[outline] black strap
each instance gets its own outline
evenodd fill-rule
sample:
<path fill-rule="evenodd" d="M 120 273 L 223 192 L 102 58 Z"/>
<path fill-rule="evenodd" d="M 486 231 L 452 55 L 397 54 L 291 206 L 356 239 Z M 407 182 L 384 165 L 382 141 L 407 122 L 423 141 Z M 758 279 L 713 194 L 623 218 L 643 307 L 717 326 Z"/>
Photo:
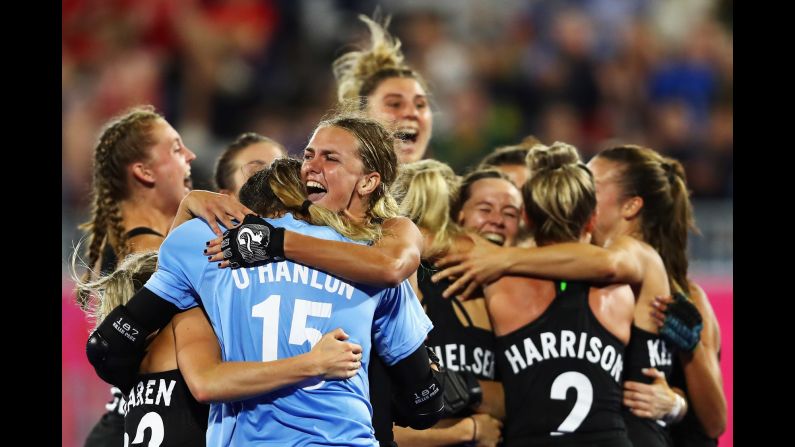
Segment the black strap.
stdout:
<path fill-rule="evenodd" d="M 112 246 L 106 239 L 101 256 L 100 271 L 101 275 L 107 275 L 115 271 L 118 262 L 118 258 Z M 146 234 L 155 235 L 161 237 L 166 237 L 156 231 L 147 227 L 137 227 L 132 229 L 125 234 L 127 238 L 130 238 Z"/>
<path fill-rule="evenodd" d="M 165 236 L 154 230 L 150 228 L 146 227 L 137 227 L 130 230 L 126 233 L 126 237 L 129 238 L 147 234 L 161 237 L 165 237 Z"/>
<path fill-rule="evenodd" d="M 469 314 L 460 301 L 454 295 L 448 299 L 442 298 L 441 292 L 451 283 L 447 280 L 437 283 L 432 283 L 429 278 L 439 270 L 424 261 L 422 261 L 418 270 L 418 280 L 420 288 L 423 292 L 423 305 L 427 309 L 426 313 L 447 315 L 449 313 L 455 314 L 453 307 L 458 307 L 470 327 L 475 327 Z M 457 317 L 454 323 L 461 327 L 466 327 Z"/>
<path fill-rule="evenodd" d="M 457 297 L 453 296 L 452 295 L 449 299 L 463 314 L 465 318 L 469 325 L 469 326 L 473 327 L 474 325 L 472 320 L 466 309 L 464 308 L 463 304 L 459 301 Z"/>

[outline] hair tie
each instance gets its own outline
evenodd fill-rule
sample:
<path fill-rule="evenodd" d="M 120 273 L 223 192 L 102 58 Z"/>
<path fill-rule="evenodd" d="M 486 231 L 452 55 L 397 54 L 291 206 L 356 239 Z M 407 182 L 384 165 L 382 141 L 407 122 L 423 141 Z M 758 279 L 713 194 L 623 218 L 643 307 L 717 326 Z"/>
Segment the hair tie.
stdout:
<path fill-rule="evenodd" d="M 301 208 L 302 214 L 309 215 L 309 206 L 313 204 L 310 200 L 306 200 L 302 203 Z"/>
<path fill-rule="evenodd" d="M 674 184 L 678 175 L 675 168 L 673 164 L 669 162 L 662 162 L 661 165 L 667 177 L 669 183 Z"/>

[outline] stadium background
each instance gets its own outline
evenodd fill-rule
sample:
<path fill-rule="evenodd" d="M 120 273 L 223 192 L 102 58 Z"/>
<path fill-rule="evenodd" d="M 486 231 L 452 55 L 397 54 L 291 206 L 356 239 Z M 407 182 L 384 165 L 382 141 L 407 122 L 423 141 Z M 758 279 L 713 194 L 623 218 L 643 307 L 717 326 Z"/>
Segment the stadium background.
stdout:
<path fill-rule="evenodd" d="M 426 77 L 431 89 L 435 128 L 428 155 L 451 164 L 460 174 L 498 145 L 515 143 L 530 133 L 547 143 L 559 140 L 575 144 L 586 159 L 606 145 L 619 141 L 643 144 L 681 160 L 686 168 L 701 234 L 691 237 L 692 276 L 703 285 L 715 309 L 722 330 L 722 366 L 729 407 L 729 425 L 719 445 L 732 446 L 733 180 L 733 41 L 731 0 L 434 0 L 307 0 L 62 0 L 62 436 L 62 446 L 80 446 L 101 413 L 110 393 L 85 360 L 84 343 L 90 327 L 73 302 L 66 261 L 80 235 L 75 226 L 86 219 L 92 150 L 102 123 L 131 105 L 153 103 L 177 129 L 198 158 L 191 164 L 195 188 L 208 188 L 213 164 L 223 147 L 242 131 L 255 131 L 284 143 L 292 155 L 299 154 L 316 122 L 336 101 L 330 62 L 365 36 L 366 27 L 355 18 L 358 13 L 371 14 L 378 8 L 393 16 L 392 33 L 401 39 L 409 63 Z"/>

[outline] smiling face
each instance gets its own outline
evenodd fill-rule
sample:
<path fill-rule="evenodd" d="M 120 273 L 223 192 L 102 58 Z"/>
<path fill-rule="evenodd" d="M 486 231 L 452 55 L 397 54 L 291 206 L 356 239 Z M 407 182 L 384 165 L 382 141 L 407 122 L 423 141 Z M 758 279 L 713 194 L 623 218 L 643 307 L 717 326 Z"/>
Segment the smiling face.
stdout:
<path fill-rule="evenodd" d="M 356 185 L 364 176 L 363 165 L 358 152 L 359 142 L 353 134 L 342 128 L 331 126 L 317 128 L 304 152 L 304 158 L 301 170 L 301 177 L 306 186 L 309 200 L 318 205 L 336 212 L 349 209 L 357 203 Z"/>
<path fill-rule="evenodd" d="M 487 239 L 499 245 L 508 246 L 514 245 L 519 229 L 519 224 L 522 205 L 522 199 L 519 190 L 509 181 L 499 178 L 483 178 L 472 183 L 469 188 L 469 197 L 463 204 L 456 219 L 463 228 L 473 230 Z"/>
<path fill-rule="evenodd" d="M 367 111 L 371 118 L 377 119 L 393 130 L 396 138 L 395 150 L 400 164 L 407 163 L 422 159 L 427 150 L 432 131 L 432 115 L 425 90 L 416 79 L 407 77 L 391 77 L 382 81 L 368 97 L 368 106 Z"/>

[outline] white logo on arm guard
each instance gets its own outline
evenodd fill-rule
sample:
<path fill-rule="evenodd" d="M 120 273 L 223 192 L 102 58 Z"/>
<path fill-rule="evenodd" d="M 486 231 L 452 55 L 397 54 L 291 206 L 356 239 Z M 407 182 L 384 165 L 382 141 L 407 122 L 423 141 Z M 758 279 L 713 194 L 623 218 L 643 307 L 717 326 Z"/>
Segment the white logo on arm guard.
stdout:
<path fill-rule="evenodd" d="M 137 329 L 133 328 L 127 323 L 122 323 L 123 317 L 121 317 L 113 323 L 113 327 L 120 333 L 134 343 L 136 341 L 136 337 L 139 332 Z M 131 334 L 130 331 L 135 331 Z"/>

